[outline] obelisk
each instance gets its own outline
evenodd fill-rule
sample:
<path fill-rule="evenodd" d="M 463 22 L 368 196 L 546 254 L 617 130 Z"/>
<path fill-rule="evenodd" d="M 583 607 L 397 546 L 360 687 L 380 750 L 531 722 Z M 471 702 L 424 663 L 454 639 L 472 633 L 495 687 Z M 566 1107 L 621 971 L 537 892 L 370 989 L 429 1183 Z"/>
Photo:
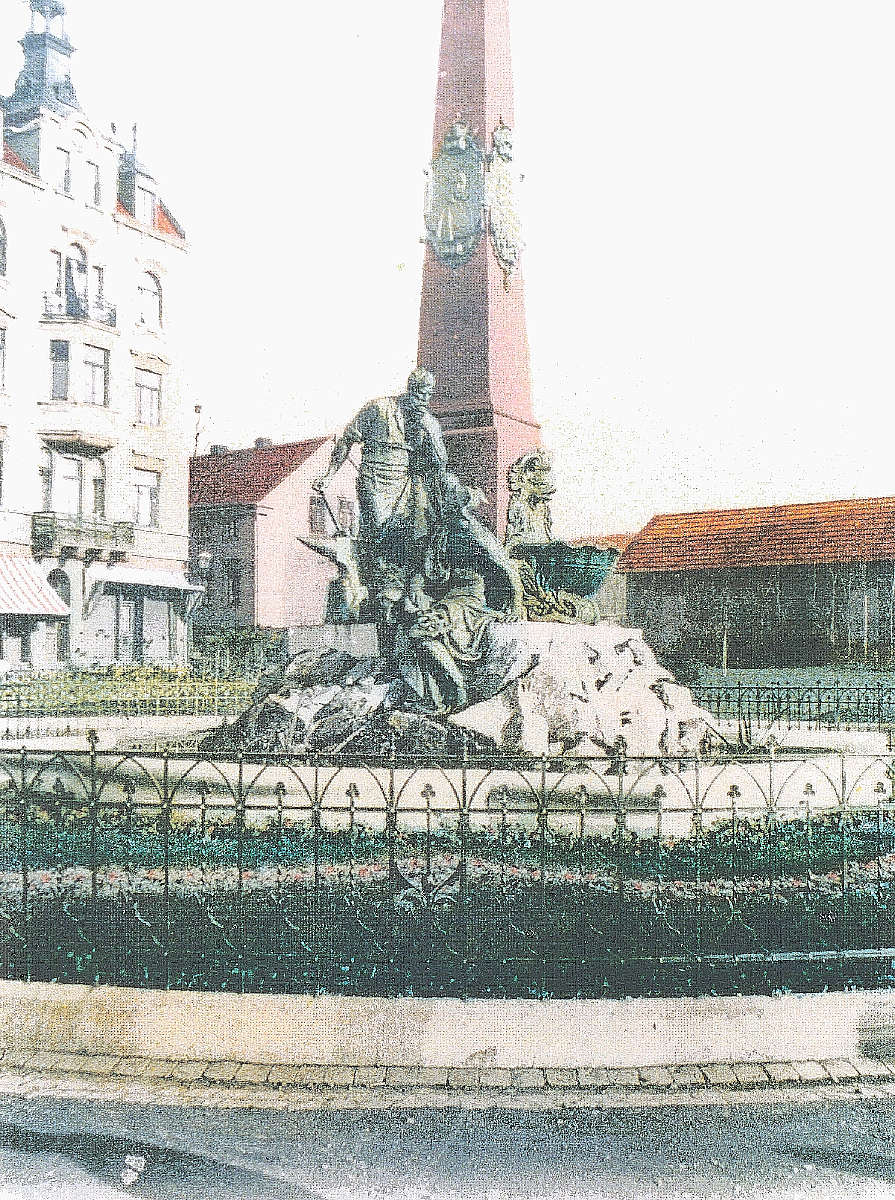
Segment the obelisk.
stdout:
<path fill-rule="evenodd" d="M 427 243 L 423 275 L 418 362 L 435 373 L 438 385 L 432 408 L 442 422 L 452 466 L 464 482 L 484 489 L 489 505 L 479 514 L 501 536 L 506 522 L 508 467 L 522 454 L 540 445 L 540 430 L 532 411 L 530 366 L 520 259 L 522 247 L 513 205 L 512 133 L 514 117 L 508 0 L 444 0 L 433 148 L 426 213 Z"/>

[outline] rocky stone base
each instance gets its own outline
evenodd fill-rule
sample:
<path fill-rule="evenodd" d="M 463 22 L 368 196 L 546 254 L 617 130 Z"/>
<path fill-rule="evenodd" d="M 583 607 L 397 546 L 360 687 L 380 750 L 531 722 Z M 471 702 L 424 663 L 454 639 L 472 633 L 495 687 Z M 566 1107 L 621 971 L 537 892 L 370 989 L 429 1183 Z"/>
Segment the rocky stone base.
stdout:
<path fill-rule="evenodd" d="M 340 649 L 304 650 L 284 670 L 261 681 L 249 709 L 232 724 L 210 734 L 201 748 L 215 752 L 282 753 L 421 754 L 500 753 L 527 755 L 599 755 L 662 756 L 694 753 L 705 739 L 716 735 L 710 716 L 696 706 L 688 689 L 676 683 L 646 644 L 641 632 L 606 622 L 591 626 L 527 622 L 491 625 L 476 660 L 464 667 L 468 705 L 455 713 L 432 713 L 407 686 L 395 662 L 387 655 L 358 656 Z"/>

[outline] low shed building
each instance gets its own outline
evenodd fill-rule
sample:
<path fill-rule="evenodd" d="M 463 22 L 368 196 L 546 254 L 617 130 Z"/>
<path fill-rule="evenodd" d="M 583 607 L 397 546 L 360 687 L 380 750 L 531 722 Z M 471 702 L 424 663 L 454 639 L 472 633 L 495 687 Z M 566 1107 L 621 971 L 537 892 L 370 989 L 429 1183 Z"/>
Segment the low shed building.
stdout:
<path fill-rule="evenodd" d="M 895 497 L 661 515 L 653 518 L 626 548 L 618 564 L 626 579 L 628 618 L 669 661 L 742 668 L 826 665 L 847 662 L 889 665 L 895 660 Z"/>

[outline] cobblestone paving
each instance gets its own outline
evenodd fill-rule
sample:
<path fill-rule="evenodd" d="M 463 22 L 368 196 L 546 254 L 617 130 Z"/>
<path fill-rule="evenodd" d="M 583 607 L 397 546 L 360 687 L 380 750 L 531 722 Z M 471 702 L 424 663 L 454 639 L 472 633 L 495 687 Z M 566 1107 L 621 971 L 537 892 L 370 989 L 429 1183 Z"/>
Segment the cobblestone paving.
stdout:
<path fill-rule="evenodd" d="M 445 1068 L 405 1066 L 285 1065 L 215 1061 L 181 1061 L 54 1053 L 43 1050 L 0 1052 L 0 1094 L 110 1094 L 144 1103 L 150 1094 L 167 1096 L 172 1103 L 206 1103 L 239 1106 L 321 1105 L 376 1106 L 409 1102 L 429 1105 L 517 1103 L 552 1106 L 725 1102 L 733 1096 L 805 1098 L 815 1095 L 895 1097 L 895 1061 L 855 1058 L 851 1060 L 651 1066 L 636 1068 L 519 1068 L 487 1067 Z"/>

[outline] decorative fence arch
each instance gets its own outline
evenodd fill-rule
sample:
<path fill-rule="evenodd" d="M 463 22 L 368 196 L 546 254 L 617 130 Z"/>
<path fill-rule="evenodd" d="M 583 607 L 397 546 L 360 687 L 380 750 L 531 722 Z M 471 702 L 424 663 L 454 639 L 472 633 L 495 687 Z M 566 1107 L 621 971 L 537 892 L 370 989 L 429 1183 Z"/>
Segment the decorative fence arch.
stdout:
<path fill-rule="evenodd" d="M 13 978 L 213 990 L 479 996 L 615 996 L 890 984 L 895 970 L 895 762 L 892 755 L 765 753 L 711 758 L 442 758 L 265 757 L 230 760 L 181 754 L 99 753 L 94 740 L 85 752 L 0 751 L 0 975 Z"/>

